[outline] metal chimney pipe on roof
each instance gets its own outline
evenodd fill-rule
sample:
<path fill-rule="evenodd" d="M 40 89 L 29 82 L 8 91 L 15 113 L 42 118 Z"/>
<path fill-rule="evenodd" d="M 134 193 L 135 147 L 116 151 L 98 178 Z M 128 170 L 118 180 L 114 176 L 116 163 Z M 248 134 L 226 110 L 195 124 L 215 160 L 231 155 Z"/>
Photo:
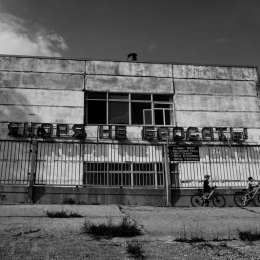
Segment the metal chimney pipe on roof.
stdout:
<path fill-rule="evenodd" d="M 127 55 L 127 60 L 130 61 L 138 61 L 137 58 L 137 54 L 135 53 L 131 53 Z"/>

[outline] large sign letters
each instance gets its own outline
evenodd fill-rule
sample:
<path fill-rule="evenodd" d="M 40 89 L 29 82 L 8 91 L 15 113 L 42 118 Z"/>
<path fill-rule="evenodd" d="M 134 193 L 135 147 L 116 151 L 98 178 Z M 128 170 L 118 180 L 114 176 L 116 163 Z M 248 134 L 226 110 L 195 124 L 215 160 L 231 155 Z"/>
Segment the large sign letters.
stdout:
<path fill-rule="evenodd" d="M 201 129 L 197 127 L 187 127 L 186 130 L 182 127 L 150 127 L 144 126 L 141 135 L 143 140 L 150 141 L 156 140 L 163 141 L 174 141 L 178 143 L 181 141 L 188 141 L 192 142 L 199 141 L 219 141 L 224 142 L 230 140 L 238 143 L 247 139 L 248 137 L 247 128 L 219 127 L 205 127 Z M 17 123 L 13 122 L 8 125 L 9 132 L 8 135 L 15 137 L 23 137 L 56 138 L 63 138 L 65 137 L 85 139 L 87 135 L 85 130 L 86 126 L 82 124 L 75 124 L 71 126 L 67 124 L 35 123 Z M 108 125 L 103 126 L 99 126 L 97 131 L 101 139 L 106 137 L 112 139 L 112 126 L 115 130 L 115 139 L 121 140 L 127 138 L 127 126 L 118 125 L 114 126 Z"/>

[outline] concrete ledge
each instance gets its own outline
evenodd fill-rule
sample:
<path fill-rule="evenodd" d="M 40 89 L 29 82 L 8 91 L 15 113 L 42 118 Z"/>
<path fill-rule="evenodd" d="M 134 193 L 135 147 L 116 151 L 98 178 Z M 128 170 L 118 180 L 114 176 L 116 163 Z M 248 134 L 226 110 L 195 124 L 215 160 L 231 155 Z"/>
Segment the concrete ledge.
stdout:
<path fill-rule="evenodd" d="M 62 204 L 67 199 L 74 199 L 76 203 L 81 203 L 91 205 L 109 205 L 113 204 L 147 206 L 157 206 L 166 207 L 166 191 L 162 189 L 142 189 L 94 187 L 60 187 L 38 186 L 33 187 L 33 202 L 39 204 Z M 0 204 L 19 204 L 28 202 L 28 186 L 22 186 L 0 185 Z M 195 189 L 172 189 L 171 193 L 172 205 L 174 207 L 192 207 L 191 201 L 191 197 L 199 192 L 197 188 Z M 236 207 L 234 199 L 236 192 L 240 191 L 244 188 L 237 188 L 235 189 L 216 189 L 216 192 L 224 196 L 226 203 L 225 207 Z M 258 207 L 260 205 L 256 197 L 255 202 Z M 255 206 L 252 202 L 249 206 Z"/>
<path fill-rule="evenodd" d="M 72 198 L 77 202 L 81 202 L 85 204 L 100 205 L 116 204 L 129 205 L 135 205 L 158 206 L 166 206 L 166 197 L 165 190 L 157 189 L 159 190 L 151 189 L 142 189 L 120 188 L 114 188 L 82 187 L 52 187 L 38 186 L 34 187 L 33 199 L 34 203 L 45 204 L 53 204 L 62 203 L 65 199 Z"/>
<path fill-rule="evenodd" d="M 85 61 L 64 59 L 54 58 L 41 57 L 37 57 L 39 58 L 33 57 L 4 56 L 0 56 L 0 70 L 7 71 L 16 71 L 39 72 L 43 72 L 64 73 L 83 74 L 85 71 Z"/>
<path fill-rule="evenodd" d="M 6 204 L 27 203 L 28 199 L 28 187 L 26 186 L 16 186 L 0 185 L 0 204 Z"/>

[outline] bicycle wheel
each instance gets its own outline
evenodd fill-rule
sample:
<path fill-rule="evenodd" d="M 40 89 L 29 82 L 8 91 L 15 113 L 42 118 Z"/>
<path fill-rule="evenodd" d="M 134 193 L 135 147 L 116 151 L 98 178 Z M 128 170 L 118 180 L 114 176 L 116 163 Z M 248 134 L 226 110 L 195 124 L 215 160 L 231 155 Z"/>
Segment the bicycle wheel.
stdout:
<path fill-rule="evenodd" d="M 195 207 L 202 207 L 204 204 L 204 198 L 198 195 L 193 195 L 191 198 L 191 204 Z"/>
<path fill-rule="evenodd" d="M 234 198 L 234 200 L 237 206 L 241 207 L 245 207 L 249 204 L 249 200 L 246 194 L 242 193 L 240 194 L 236 194 Z"/>
<path fill-rule="evenodd" d="M 221 195 L 217 194 L 213 197 L 212 201 L 214 206 L 217 207 L 224 207 L 226 203 L 225 198 Z"/>

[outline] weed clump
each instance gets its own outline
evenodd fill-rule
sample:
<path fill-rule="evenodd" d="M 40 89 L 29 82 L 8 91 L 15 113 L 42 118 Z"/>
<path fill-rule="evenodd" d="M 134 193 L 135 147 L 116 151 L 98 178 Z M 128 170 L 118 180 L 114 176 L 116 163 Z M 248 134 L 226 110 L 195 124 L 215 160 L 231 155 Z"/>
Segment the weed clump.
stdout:
<path fill-rule="evenodd" d="M 190 239 L 189 242 L 191 243 L 204 242 L 206 241 L 204 237 L 203 236 L 202 228 L 200 227 L 199 226 L 197 222 L 197 227 L 195 231 L 196 232 L 191 233 Z"/>
<path fill-rule="evenodd" d="M 53 218 L 79 218 L 83 217 L 79 214 L 75 212 L 70 212 L 69 214 L 62 209 L 61 211 L 47 211 L 44 213 L 48 216 L 46 217 Z"/>
<path fill-rule="evenodd" d="M 238 229 L 238 235 L 240 240 L 247 241 L 255 241 L 260 240 L 260 231 L 256 230 L 253 231 L 251 230 L 242 231 Z"/>
<path fill-rule="evenodd" d="M 180 236 L 175 238 L 175 241 L 178 242 L 195 243 L 200 242 L 204 242 L 206 241 L 204 237 L 203 236 L 201 229 L 200 230 L 198 226 L 197 225 L 197 229 L 193 235 L 191 232 L 190 238 L 188 238 L 185 225 L 183 225 L 182 228 Z"/>
<path fill-rule="evenodd" d="M 183 224 L 182 229 L 180 236 L 175 238 L 175 241 L 178 242 L 187 242 L 188 241 L 186 229 L 185 224 L 184 226 Z"/>
<path fill-rule="evenodd" d="M 73 205 L 77 204 L 76 203 L 75 199 L 70 197 L 66 198 L 68 197 L 65 197 L 62 202 L 62 204 Z"/>
<path fill-rule="evenodd" d="M 132 220 L 128 217 L 123 217 L 119 223 L 118 224 L 114 224 L 111 220 L 108 220 L 107 223 L 100 223 L 98 224 L 92 223 L 86 220 L 85 221 L 81 229 L 82 233 L 87 233 L 93 236 L 98 237 L 132 237 L 137 236 L 142 234 L 141 230 L 138 226 L 136 222 Z"/>
<path fill-rule="evenodd" d="M 68 218 L 68 214 L 62 209 L 61 211 L 47 211 L 45 212 L 46 214 L 49 218 Z"/>
<path fill-rule="evenodd" d="M 190 240 L 189 241 L 190 243 L 205 242 L 206 241 L 203 237 L 198 235 L 199 236 L 195 235 L 197 236 L 191 236 Z"/>
<path fill-rule="evenodd" d="M 144 249 L 143 251 L 142 246 L 140 242 L 136 240 L 132 240 L 134 241 L 127 242 L 126 249 L 126 250 L 133 258 L 138 259 L 144 259 Z"/>
<path fill-rule="evenodd" d="M 174 241 L 179 242 L 187 242 L 190 240 L 186 237 L 183 237 L 179 236 L 181 237 L 176 237 L 174 240 Z"/>
<path fill-rule="evenodd" d="M 76 212 L 70 212 L 69 217 L 72 218 L 80 218 L 83 216 L 81 215 Z"/>

